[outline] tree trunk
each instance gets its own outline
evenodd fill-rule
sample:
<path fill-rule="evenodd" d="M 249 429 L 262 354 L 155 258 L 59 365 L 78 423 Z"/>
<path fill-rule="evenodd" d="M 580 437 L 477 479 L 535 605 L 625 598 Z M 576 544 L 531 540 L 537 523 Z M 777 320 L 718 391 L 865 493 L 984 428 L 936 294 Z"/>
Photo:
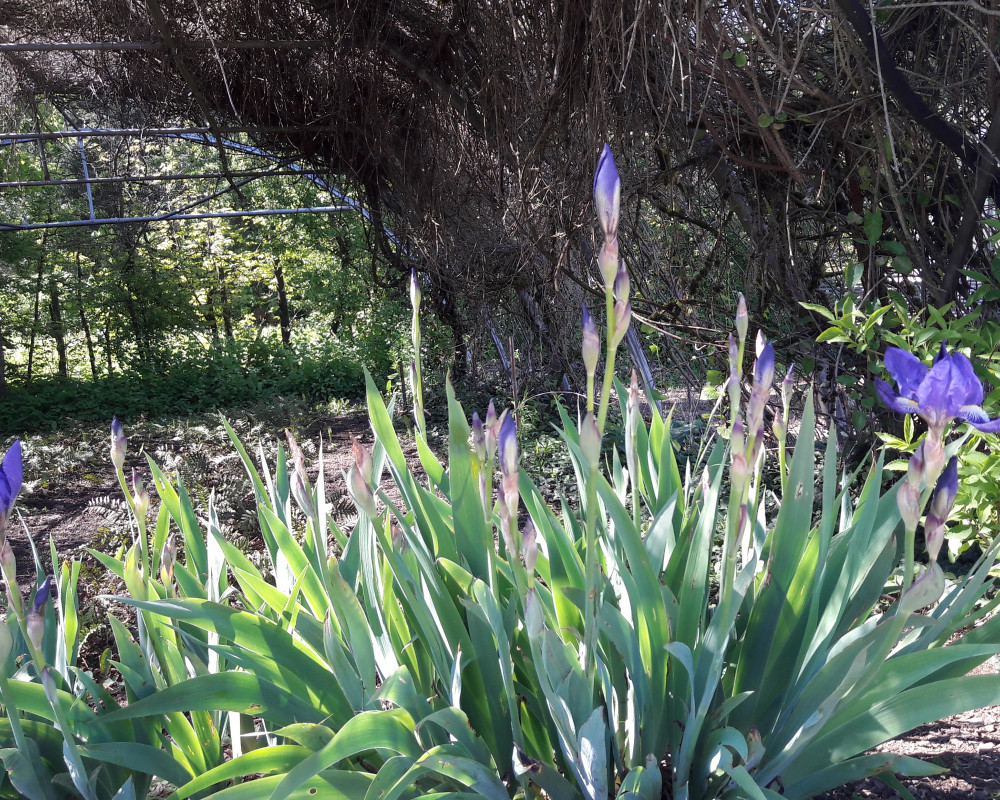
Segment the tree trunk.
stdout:
<path fill-rule="evenodd" d="M 45 259 L 45 249 L 47 241 L 47 229 L 42 234 L 41 248 L 39 252 L 38 265 L 35 289 L 35 296 L 32 327 L 30 335 L 26 381 L 29 385 L 32 380 L 36 340 L 40 317 L 40 299 L 42 288 Z"/>
<path fill-rule="evenodd" d="M 95 350 L 89 323 L 87 319 L 82 289 L 83 280 L 81 258 L 79 250 L 76 257 L 77 273 L 76 293 L 81 324 L 85 337 L 89 360 L 92 372 L 92 376 L 95 381 L 98 379 Z"/>
<path fill-rule="evenodd" d="M 49 283 L 49 307 L 51 326 L 51 332 L 56 344 L 58 364 L 58 372 L 61 378 L 66 379 L 68 374 L 65 332 L 65 326 L 62 316 L 61 303 L 58 282 L 53 276 Z"/>
<path fill-rule="evenodd" d="M 110 314 L 106 314 L 105 318 L 104 335 L 104 345 L 106 360 L 107 372 L 109 379 L 113 374 L 113 369 L 112 350 L 110 334 L 111 324 Z"/>
<path fill-rule="evenodd" d="M 286 347 L 290 347 L 290 318 L 289 307 L 282 266 L 279 257 L 274 257 L 274 274 L 276 283 L 278 298 L 278 309 L 282 344 Z"/>
<path fill-rule="evenodd" d="M 230 341 L 234 341 L 234 336 L 232 324 L 232 315 L 224 267 L 220 264 L 217 268 L 217 272 L 220 304 L 226 339 Z"/>

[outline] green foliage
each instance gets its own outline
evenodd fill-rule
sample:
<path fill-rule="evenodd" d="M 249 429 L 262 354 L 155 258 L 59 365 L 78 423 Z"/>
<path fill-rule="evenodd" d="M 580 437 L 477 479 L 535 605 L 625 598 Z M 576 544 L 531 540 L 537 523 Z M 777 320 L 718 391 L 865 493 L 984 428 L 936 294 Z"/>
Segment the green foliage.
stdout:
<path fill-rule="evenodd" d="M 0 432 L 18 434 L 33 431 L 55 430 L 72 422 L 106 419 L 116 413 L 127 419 L 146 415 L 183 414 L 220 408 L 251 405 L 270 397 L 290 396 L 316 402 L 333 398 L 358 397 L 363 393 L 363 371 L 355 358 L 345 354 L 335 342 L 321 341 L 285 348 L 277 343 L 259 340 L 242 347 L 235 345 L 193 349 L 176 355 L 159 368 L 150 367 L 93 382 L 81 380 L 48 380 L 35 382 L 29 387 L 12 389 L 0 410 Z"/>
<path fill-rule="evenodd" d="M 913 312 L 905 297 L 891 290 L 886 304 L 870 303 L 858 308 L 849 294 L 831 310 L 819 305 L 802 304 L 828 319 L 829 325 L 818 337 L 819 342 L 842 343 L 868 362 L 870 372 L 892 382 L 881 366 L 881 354 L 887 345 L 905 349 L 929 364 L 945 341 L 950 349 L 968 355 L 987 388 L 983 406 L 992 418 L 1000 406 L 1000 322 L 985 317 L 982 305 L 961 316 L 953 316 L 953 303 L 940 308 L 928 305 L 923 311 Z M 1000 438 L 995 434 L 982 433 L 970 427 L 959 450 L 959 490 L 956 502 L 957 512 L 946 534 L 951 558 L 955 558 L 974 543 L 985 550 L 1000 532 Z M 844 374 L 839 379 L 853 399 L 858 423 L 880 408 L 872 382 L 858 380 L 858 376 Z M 920 423 L 907 416 L 896 429 L 876 434 L 882 442 L 906 456 L 917 448 Z M 887 465 L 891 470 L 906 470 L 906 460 L 902 459 Z M 989 284 L 983 283 L 981 293 L 990 291 Z M 885 417 L 892 413 L 882 408 Z"/>

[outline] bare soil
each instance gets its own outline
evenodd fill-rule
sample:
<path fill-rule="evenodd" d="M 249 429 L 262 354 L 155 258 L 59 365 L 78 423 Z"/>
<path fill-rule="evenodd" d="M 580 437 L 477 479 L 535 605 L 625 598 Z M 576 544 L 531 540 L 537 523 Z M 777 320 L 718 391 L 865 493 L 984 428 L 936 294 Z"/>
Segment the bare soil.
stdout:
<path fill-rule="evenodd" d="M 942 775 L 903 781 L 908 791 L 917 799 L 972 800 L 993 800 L 1000 797 L 1000 705 L 961 714 L 924 726 L 879 748 L 924 759 L 948 768 Z M 76 477 L 70 472 L 45 487 L 27 488 L 17 504 L 47 569 L 52 570 L 48 556 L 50 536 L 60 558 L 67 558 L 106 535 L 114 522 L 114 512 L 100 505 L 100 499 L 120 497 L 120 489 L 109 461 L 105 458 L 101 464 L 87 464 L 87 475 Z M 338 522 L 349 526 L 353 510 L 342 476 L 351 466 L 351 434 L 370 448 L 373 440 L 365 413 L 358 412 L 312 420 L 298 432 L 300 445 L 323 435 L 323 461 L 331 505 Z M 821 800 L 852 800 L 856 798 L 904 798 L 879 779 L 868 779 L 821 795 Z M 11 525 L 10 538 L 18 564 L 19 583 L 34 579 L 33 556 L 23 528 Z M 148 468 L 139 448 L 159 456 L 176 449 L 170 441 L 132 440 L 126 470 L 134 466 L 148 477 Z M 219 464 L 216 483 L 224 484 L 230 472 L 242 473 L 240 462 L 226 461 Z M 409 461 L 417 468 L 420 462 L 411 443 L 404 448 Z M 306 454 L 315 478 L 316 452 Z M 89 650 L 99 654 L 104 642 L 93 641 Z M 233 523 L 238 524 L 240 514 L 250 511 L 233 510 Z M 252 507 L 252 494 L 244 493 L 244 498 Z M 97 639 L 104 635 L 101 630 L 94 630 Z"/>

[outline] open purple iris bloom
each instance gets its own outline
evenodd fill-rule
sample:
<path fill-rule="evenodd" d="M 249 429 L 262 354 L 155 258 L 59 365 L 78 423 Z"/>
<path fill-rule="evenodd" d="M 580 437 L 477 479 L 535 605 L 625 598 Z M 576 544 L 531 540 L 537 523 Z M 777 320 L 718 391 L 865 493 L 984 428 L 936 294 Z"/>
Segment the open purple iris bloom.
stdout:
<path fill-rule="evenodd" d="M 23 475 L 23 466 L 20 440 L 16 440 L 8 450 L 0 466 L 0 517 L 7 518 L 12 510 L 14 502 L 22 487 Z"/>
<path fill-rule="evenodd" d="M 960 353 L 948 354 L 944 342 L 930 369 L 909 352 L 893 347 L 886 349 L 885 363 L 899 390 L 895 392 L 888 383 L 876 378 L 876 389 L 881 400 L 889 407 L 901 413 L 915 413 L 924 419 L 931 430 L 939 434 L 950 421 L 957 418 L 967 421 L 980 431 L 994 433 L 1000 431 L 1000 418 L 991 421 L 981 406 L 984 395 L 982 383 L 976 375 L 969 359 Z"/>

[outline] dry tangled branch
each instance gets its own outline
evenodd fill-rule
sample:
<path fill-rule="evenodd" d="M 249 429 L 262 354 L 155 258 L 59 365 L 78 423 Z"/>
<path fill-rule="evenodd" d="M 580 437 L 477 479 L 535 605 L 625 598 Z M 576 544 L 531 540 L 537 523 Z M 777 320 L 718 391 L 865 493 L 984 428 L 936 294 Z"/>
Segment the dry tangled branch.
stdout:
<path fill-rule="evenodd" d="M 149 0 L 57 0 L 44 4 L 2 0 L 2 40 L 9 43 L 130 42 L 131 47 L 4 51 L 0 62 L 11 120 L 42 98 L 89 126 L 152 127 L 188 123 L 219 130 L 246 127 L 261 146 L 311 162 L 354 186 L 374 215 L 373 239 L 385 279 L 400 281 L 414 259 L 430 279 L 436 308 L 454 328 L 460 346 L 489 318 L 505 337 L 515 331 L 527 366 L 551 374 L 576 372 L 575 321 L 579 300 L 594 290 L 589 182 L 599 146 L 608 139 L 619 155 L 626 191 L 626 253 L 639 291 L 637 314 L 695 335 L 742 289 L 762 307 L 820 298 L 847 261 L 864 263 L 864 292 L 878 296 L 894 285 L 917 303 L 963 297 L 962 266 L 988 271 L 994 254 L 979 223 L 987 198 L 998 199 L 998 14 L 995 0 L 986 3 L 903 3 L 870 8 L 856 0 L 813 6 L 770 1 L 718 4 L 696 0 L 510 0 L 493 3 L 421 0 Z M 901 243 L 920 281 L 889 268 L 885 241 Z M 883 218 L 881 237 L 866 236 L 863 219 L 876 212 Z M 402 236 L 405 257 L 384 234 L 385 227 Z"/>

